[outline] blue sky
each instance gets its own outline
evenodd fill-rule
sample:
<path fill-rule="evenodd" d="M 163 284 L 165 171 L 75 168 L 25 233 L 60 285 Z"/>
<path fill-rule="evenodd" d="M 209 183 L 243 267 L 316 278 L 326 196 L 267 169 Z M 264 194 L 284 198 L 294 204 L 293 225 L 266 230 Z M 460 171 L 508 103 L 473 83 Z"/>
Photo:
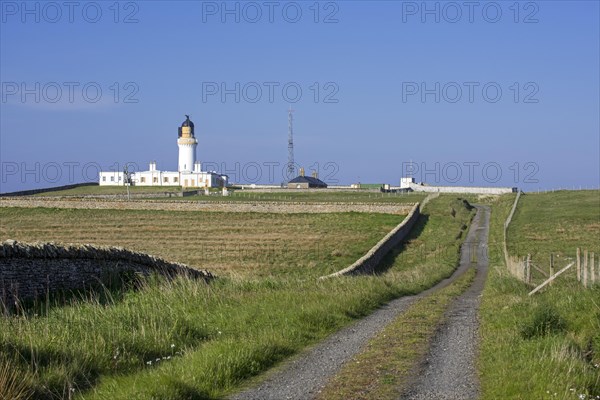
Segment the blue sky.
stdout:
<path fill-rule="evenodd" d="M 156 160 L 160 169 L 175 170 L 177 162 L 177 127 L 190 113 L 199 142 L 197 156 L 208 167 L 229 174 L 234 182 L 281 183 L 287 157 L 287 110 L 291 102 L 294 110 L 295 156 L 298 165 L 319 170 L 321 178 L 331 183 L 369 182 L 398 184 L 400 177 L 412 168 L 416 180 L 445 185 L 455 184 L 517 186 L 527 190 L 600 186 L 599 1 L 473 2 L 469 9 L 464 2 L 350 1 L 328 2 L 202 2 L 198 1 L 78 2 L 70 9 L 61 2 L 1 2 L 0 45 L 1 100 L 0 107 L 0 192 L 92 180 L 99 165 L 103 169 L 120 168 L 128 161 L 145 170 L 149 161 Z"/>

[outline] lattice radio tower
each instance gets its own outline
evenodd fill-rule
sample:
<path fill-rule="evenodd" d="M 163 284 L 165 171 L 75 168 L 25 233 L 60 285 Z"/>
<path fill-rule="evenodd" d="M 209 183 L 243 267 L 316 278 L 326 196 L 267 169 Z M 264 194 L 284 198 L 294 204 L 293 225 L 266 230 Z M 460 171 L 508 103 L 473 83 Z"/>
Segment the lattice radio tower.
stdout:
<path fill-rule="evenodd" d="M 295 174 L 294 159 L 293 136 L 293 117 L 292 113 L 295 111 L 290 106 L 288 112 L 288 156 L 287 175 L 289 179 L 293 179 Z"/>

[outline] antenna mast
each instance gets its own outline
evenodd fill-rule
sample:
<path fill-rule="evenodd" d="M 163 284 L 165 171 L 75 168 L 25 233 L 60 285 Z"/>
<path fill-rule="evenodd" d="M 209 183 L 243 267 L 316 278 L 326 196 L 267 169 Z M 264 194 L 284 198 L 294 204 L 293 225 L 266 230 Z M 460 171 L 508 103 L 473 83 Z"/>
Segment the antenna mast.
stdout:
<path fill-rule="evenodd" d="M 288 179 L 293 179 L 295 173 L 294 160 L 293 137 L 293 117 L 292 113 L 295 111 L 290 106 L 288 112 L 288 158 L 287 173 Z"/>

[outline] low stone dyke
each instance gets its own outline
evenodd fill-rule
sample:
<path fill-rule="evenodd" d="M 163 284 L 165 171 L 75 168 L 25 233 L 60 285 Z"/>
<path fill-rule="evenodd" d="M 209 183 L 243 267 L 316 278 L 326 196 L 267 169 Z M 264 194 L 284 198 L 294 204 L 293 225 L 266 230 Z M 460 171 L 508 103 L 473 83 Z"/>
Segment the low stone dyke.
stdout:
<path fill-rule="evenodd" d="M 404 220 L 391 231 L 363 256 L 350 266 L 344 269 L 329 275 L 319 278 L 324 279 L 346 275 L 351 275 L 368 274 L 373 273 L 375 269 L 390 250 L 401 243 L 409 233 L 421 214 L 421 203 L 416 203 Z"/>
<path fill-rule="evenodd" d="M 352 202 L 280 202 L 262 201 L 250 202 L 228 201 L 152 200 L 133 200 L 129 201 L 118 199 L 113 200 L 70 198 L 17 197 L 11 198 L 0 198 L 0 207 L 25 207 L 29 208 L 42 207 L 50 208 L 130 210 L 196 211 L 217 212 L 246 212 L 269 213 L 320 213 L 351 212 L 405 214 L 413 207 L 414 203 L 374 203 Z"/>
<path fill-rule="evenodd" d="M 23 243 L 8 239 L 0 245 L 0 303 L 10 308 L 14 307 L 16 300 L 30 300 L 58 291 L 71 291 L 96 286 L 110 284 L 115 277 L 122 277 L 128 274 L 147 276 L 156 273 L 171 278 L 182 275 L 209 281 L 215 277 L 210 272 L 191 268 L 183 264 L 170 262 L 148 254 L 129 250 L 119 247 L 104 247 L 85 244 L 81 245 L 59 245 L 52 243 Z"/>
<path fill-rule="evenodd" d="M 42 193 L 65 190 L 72 189 L 79 187 L 88 186 L 98 186 L 98 182 L 84 182 L 82 183 L 72 184 L 54 187 L 28 190 L 4 193 L 0 193 L 0 197 L 7 197 L 28 196 L 37 194 Z"/>

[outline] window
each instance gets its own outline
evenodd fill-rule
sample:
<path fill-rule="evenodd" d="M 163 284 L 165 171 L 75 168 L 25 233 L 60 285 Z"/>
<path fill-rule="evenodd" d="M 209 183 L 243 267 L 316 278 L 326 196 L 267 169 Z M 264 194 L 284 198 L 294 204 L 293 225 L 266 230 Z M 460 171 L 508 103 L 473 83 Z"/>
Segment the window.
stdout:
<path fill-rule="evenodd" d="M 146 179 L 145 181 L 145 177 L 141 177 L 140 180 L 141 183 L 145 183 Z"/>
<path fill-rule="evenodd" d="M 168 177 L 164 177 L 163 180 L 164 183 L 168 183 L 169 181 Z"/>
<path fill-rule="evenodd" d="M 111 176 L 111 180 L 110 178 L 111 182 L 114 182 L 114 176 Z"/>
<path fill-rule="evenodd" d="M 106 182 L 106 176 L 103 176 L 102 179 L 103 182 Z"/>
<path fill-rule="evenodd" d="M 174 183 L 177 183 L 178 181 L 178 177 L 174 177 L 173 180 Z"/>
<path fill-rule="evenodd" d="M 153 183 L 158 183 L 158 177 L 153 177 Z"/>

